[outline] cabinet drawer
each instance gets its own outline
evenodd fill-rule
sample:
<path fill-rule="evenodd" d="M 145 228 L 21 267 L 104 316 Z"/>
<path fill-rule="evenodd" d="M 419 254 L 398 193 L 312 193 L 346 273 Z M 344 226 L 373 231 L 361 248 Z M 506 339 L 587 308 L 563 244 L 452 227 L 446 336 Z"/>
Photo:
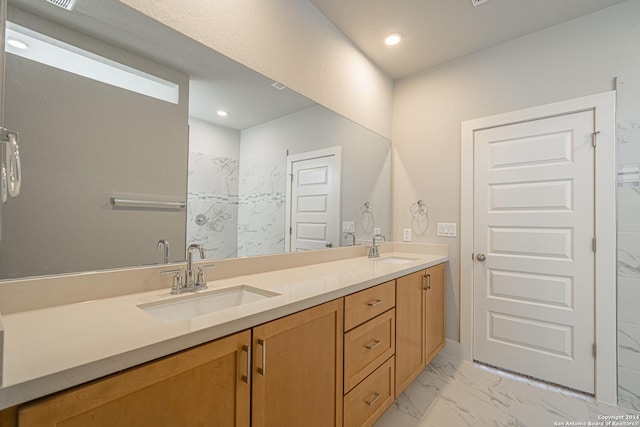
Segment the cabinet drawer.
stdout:
<path fill-rule="evenodd" d="M 395 353 L 395 309 L 392 309 L 356 328 L 345 334 L 344 339 L 344 381 L 345 393 L 355 386 L 372 372 L 383 362 Z"/>
<path fill-rule="evenodd" d="M 370 426 L 390 407 L 394 400 L 394 357 L 391 357 L 382 365 L 344 397 L 344 427 L 353 427 Z"/>
<path fill-rule="evenodd" d="M 344 324 L 345 332 L 388 310 L 395 306 L 395 281 L 390 281 L 345 297 L 345 320 Z"/>

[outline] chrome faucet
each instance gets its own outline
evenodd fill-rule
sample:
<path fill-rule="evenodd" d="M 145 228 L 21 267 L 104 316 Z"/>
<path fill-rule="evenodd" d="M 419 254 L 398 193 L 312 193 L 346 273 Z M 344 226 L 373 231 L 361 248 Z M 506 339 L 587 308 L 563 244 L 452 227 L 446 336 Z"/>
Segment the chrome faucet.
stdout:
<path fill-rule="evenodd" d="M 162 239 L 158 241 L 157 248 L 158 251 L 163 251 L 163 263 L 168 265 L 170 256 L 169 247 L 169 242 L 166 240 Z"/>
<path fill-rule="evenodd" d="M 385 241 L 386 241 L 386 239 L 384 235 L 380 234 L 374 234 L 373 238 L 372 247 L 369 248 L 368 258 L 376 258 L 380 257 L 379 250 L 379 246 L 375 243 L 377 243 L 375 239 L 380 238 Z"/>
<path fill-rule="evenodd" d="M 208 288 L 205 276 L 205 270 L 209 268 L 215 267 L 215 264 L 208 264 L 198 266 L 197 278 L 194 282 L 195 273 L 194 275 L 193 266 L 192 251 L 197 249 L 200 253 L 202 259 L 204 255 L 204 249 L 199 245 L 192 245 L 187 249 L 188 261 L 188 269 L 185 271 L 184 282 L 181 273 L 181 268 L 163 271 L 160 273 L 163 275 L 171 274 L 173 277 L 172 286 L 169 293 L 176 295 L 187 291 L 192 292 L 209 289 Z"/>
<path fill-rule="evenodd" d="M 356 236 L 354 232 L 346 232 L 345 234 L 345 238 L 350 236 L 352 239 L 352 246 L 355 246 L 356 244 Z"/>
<path fill-rule="evenodd" d="M 205 259 L 205 251 L 202 245 L 196 244 L 191 244 L 187 249 L 186 253 L 187 259 L 187 269 L 185 272 L 185 287 L 189 288 L 196 286 L 195 274 L 193 268 L 193 253 L 196 249 L 198 251 L 201 259 Z"/>

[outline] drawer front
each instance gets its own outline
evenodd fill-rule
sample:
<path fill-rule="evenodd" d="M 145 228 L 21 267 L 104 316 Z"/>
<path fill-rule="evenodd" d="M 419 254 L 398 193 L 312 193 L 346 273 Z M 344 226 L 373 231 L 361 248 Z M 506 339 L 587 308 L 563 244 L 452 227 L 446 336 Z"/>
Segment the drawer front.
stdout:
<path fill-rule="evenodd" d="M 355 386 L 370 374 L 382 363 L 395 353 L 395 309 L 392 309 L 356 328 L 345 334 L 344 339 L 344 381 L 345 393 Z"/>
<path fill-rule="evenodd" d="M 395 281 L 390 281 L 345 297 L 345 320 L 344 324 L 345 332 L 381 314 L 395 306 Z"/>
<path fill-rule="evenodd" d="M 394 400 L 394 357 L 391 357 L 382 365 L 344 397 L 344 427 L 355 427 L 370 426 L 390 407 Z"/>

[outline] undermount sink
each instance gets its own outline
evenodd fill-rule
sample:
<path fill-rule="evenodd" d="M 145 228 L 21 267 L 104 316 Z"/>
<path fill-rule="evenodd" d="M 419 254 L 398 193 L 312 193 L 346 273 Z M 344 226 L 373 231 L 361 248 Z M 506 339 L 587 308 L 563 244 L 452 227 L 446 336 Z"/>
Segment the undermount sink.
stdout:
<path fill-rule="evenodd" d="M 417 258 L 396 257 L 392 256 L 391 257 L 387 257 L 375 259 L 374 261 L 378 263 L 391 264 L 404 264 L 412 262 L 417 260 Z"/>
<path fill-rule="evenodd" d="M 164 323 L 170 323 L 181 320 L 189 319 L 229 308 L 241 306 L 276 296 L 281 294 L 244 285 L 239 285 L 232 287 L 208 292 L 189 295 L 182 297 L 178 297 L 163 301 L 138 305 L 137 307 L 160 320 Z"/>

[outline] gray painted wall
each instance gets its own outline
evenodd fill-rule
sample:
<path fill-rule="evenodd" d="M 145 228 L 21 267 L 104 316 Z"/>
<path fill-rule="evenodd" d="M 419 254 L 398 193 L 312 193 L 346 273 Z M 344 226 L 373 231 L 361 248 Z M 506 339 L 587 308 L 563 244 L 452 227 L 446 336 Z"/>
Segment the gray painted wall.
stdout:
<path fill-rule="evenodd" d="M 407 208 L 420 197 L 430 206 L 430 224 L 424 236 L 416 237 L 416 241 L 448 244 L 451 262 L 447 277 L 447 338 L 459 340 L 459 238 L 442 238 L 435 235 L 437 222 L 459 222 L 460 200 L 460 125 L 462 121 L 611 90 L 616 76 L 640 74 L 640 24 L 640 0 L 630 0 L 621 4 L 441 65 L 397 81 L 394 94 L 393 144 L 395 149 L 393 186 L 394 236 L 401 236 L 402 228 L 409 228 L 410 218 Z"/>

